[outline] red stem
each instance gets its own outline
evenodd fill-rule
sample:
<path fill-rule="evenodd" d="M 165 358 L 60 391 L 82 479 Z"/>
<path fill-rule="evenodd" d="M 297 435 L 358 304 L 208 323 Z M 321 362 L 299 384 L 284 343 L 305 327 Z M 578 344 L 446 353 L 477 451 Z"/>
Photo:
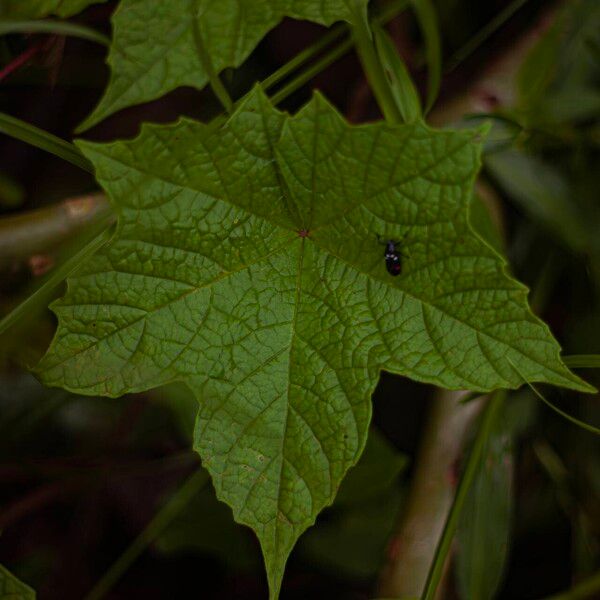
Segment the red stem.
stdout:
<path fill-rule="evenodd" d="M 5 66 L 0 72 L 0 81 L 4 80 L 8 76 L 23 66 L 34 57 L 41 47 L 41 43 L 36 43 L 28 48 Z"/>

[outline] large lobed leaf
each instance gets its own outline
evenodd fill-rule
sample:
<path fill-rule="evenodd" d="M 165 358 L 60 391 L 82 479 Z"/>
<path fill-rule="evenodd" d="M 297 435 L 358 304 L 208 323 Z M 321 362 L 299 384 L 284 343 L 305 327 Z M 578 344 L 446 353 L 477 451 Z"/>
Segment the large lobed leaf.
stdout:
<path fill-rule="evenodd" d="M 93 4 L 105 2 L 107 0 L 1 0 L 0 5 L 0 17 L 21 18 L 31 18 L 29 19 L 42 18 L 51 15 L 55 15 L 65 18 L 76 14 Z"/>
<path fill-rule="evenodd" d="M 178 87 L 187 85 L 202 88 L 208 82 L 208 74 L 203 61 L 210 60 L 216 73 L 227 67 L 239 66 L 248 56 L 265 34 L 282 20 L 284 16 L 309 20 L 326 25 L 342 19 L 350 20 L 351 10 L 347 4 L 358 3 L 364 10 L 367 0 L 196 0 L 170 0 L 166 2 L 149 2 L 145 0 L 122 0 L 113 18 L 113 42 L 108 59 L 112 75 L 107 89 L 97 108 L 80 127 L 88 128 L 120 109 L 157 98 Z"/>
<path fill-rule="evenodd" d="M 221 129 L 184 119 L 170 126 L 146 126 L 136 140 L 108 144 L 80 143 L 119 214 L 118 230 L 112 243 L 71 278 L 67 295 L 52 307 L 60 319 L 56 337 L 39 367 L 44 382 L 84 393 L 117 396 L 179 379 L 193 389 L 200 403 L 194 443 L 213 479 L 218 496 L 232 506 L 236 520 L 255 529 L 263 549 L 273 596 L 277 595 L 286 559 L 298 537 L 333 499 L 344 474 L 358 459 L 365 443 L 371 413 L 370 398 L 382 369 L 450 388 L 481 390 L 520 386 L 523 377 L 581 390 L 591 389 L 561 363 L 558 346 L 545 325 L 528 311 L 525 288 L 505 274 L 502 259 L 470 230 L 466 211 L 480 159 L 480 132 L 434 131 L 421 124 L 393 126 L 382 123 L 350 127 L 319 94 L 293 118 L 277 111 L 257 88 Z M 404 241 L 404 272 L 396 278 L 387 273 L 377 235 Z"/>

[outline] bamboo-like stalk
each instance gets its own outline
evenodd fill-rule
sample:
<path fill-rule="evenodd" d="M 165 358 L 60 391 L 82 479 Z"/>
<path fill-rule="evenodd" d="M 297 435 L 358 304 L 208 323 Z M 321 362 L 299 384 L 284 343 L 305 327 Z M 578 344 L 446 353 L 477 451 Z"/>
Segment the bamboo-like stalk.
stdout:
<path fill-rule="evenodd" d="M 61 242 L 69 239 L 87 225 L 103 220 L 110 214 L 111 208 L 104 194 L 95 193 L 65 199 L 59 203 L 0 219 L 0 263 L 12 260 L 24 259 L 35 254 L 44 253 Z"/>
<path fill-rule="evenodd" d="M 413 477 L 406 506 L 397 531 L 388 546 L 387 562 L 380 575 L 379 597 L 419 597 L 423 591 L 431 563 L 448 513 L 452 504 L 455 488 L 455 469 L 462 452 L 469 427 L 483 405 L 483 398 L 463 404 L 459 402 L 466 393 L 439 389 L 433 399 L 417 458 Z"/>

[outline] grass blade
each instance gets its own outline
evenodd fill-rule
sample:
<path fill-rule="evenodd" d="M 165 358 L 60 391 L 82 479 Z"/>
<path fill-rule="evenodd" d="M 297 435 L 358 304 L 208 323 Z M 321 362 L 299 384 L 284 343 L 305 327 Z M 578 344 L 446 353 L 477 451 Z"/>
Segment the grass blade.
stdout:
<path fill-rule="evenodd" d="M 354 43 L 351 38 L 347 37 L 331 48 L 314 63 L 307 66 L 295 76 L 283 87 L 270 97 L 276 105 L 281 102 L 351 50 Z M 294 59 L 261 82 L 264 89 L 271 88 L 284 79 L 296 68 L 300 68 L 323 49 L 349 32 L 349 28 L 343 24 L 338 30 L 333 30 L 322 39 L 327 42 L 323 44 L 317 42 L 301 53 Z M 410 0 L 397 0 L 387 4 L 373 19 L 373 24 L 383 26 L 408 7 Z M 336 31 L 333 39 L 329 36 Z M 293 69 L 287 67 L 293 63 Z"/>
<path fill-rule="evenodd" d="M 70 37 L 75 37 L 98 43 L 108 47 L 111 43 L 110 38 L 90 28 L 79 24 L 66 21 L 48 20 L 22 20 L 0 19 L 0 35 L 16 33 L 43 33 L 52 34 Z"/>
<path fill-rule="evenodd" d="M 353 37 L 358 55 L 372 92 L 376 99 L 385 120 L 389 123 L 398 123 L 402 121 L 402 117 L 394 99 L 388 79 L 375 49 L 369 21 L 363 4 L 355 0 L 352 21 L 352 27 Z"/>
<path fill-rule="evenodd" d="M 85 600 L 100 600 L 108 593 L 140 555 L 173 520 L 205 485 L 209 478 L 208 472 L 203 469 L 199 469 L 190 476 L 168 501 L 155 515 L 147 526 L 109 569 L 102 578 L 85 598 Z"/>
<path fill-rule="evenodd" d="M 441 82 L 442 64 L 441 41 L 436 11 L 431 0 L 412 0 L 412 5 L 425 42 L 425 54 L 428 67 L 428 82 L 427 97 L 425 113 L 429 112 L 436 100 L 439 93 Z"/>
<path fill-rule="evenodd" d="M 67 161 L 84 170 L 93 174 L 93 168 L 89 161 L 85 158 L 75 145 L 25 122 L 4 113 L 0 113 L 0 132 L 41 149 Z"/>
<path fill-rule="evenodd" d="M 410 75 L 389 34 L 380 26 L 374 23 L 372 27 L 375 41 L 375 46 L 397 106 L 405 123 L 412 123 L 422 118 L 422 112 L 420 100 Z"/>
<path fill-rule="evenodd" d="M 570 368 L 600 368 L 600 354 L 589 354 L 587 355 L 572 355 L 563 357 L 563 362 Z"/>
<path fill-rule="evenodd" d="M 453 503 L 441 536 L 428 576 L 422 600 L 434 600 L 444 567 L 457 527 L 460 517 L 473 482 L 477 473 L 491 432 L 501 411 L 506 394 L 504 390 L 491 394 L 483 413 L 480 426 L 475 439 L 464 470 L 459 483 Z"/>

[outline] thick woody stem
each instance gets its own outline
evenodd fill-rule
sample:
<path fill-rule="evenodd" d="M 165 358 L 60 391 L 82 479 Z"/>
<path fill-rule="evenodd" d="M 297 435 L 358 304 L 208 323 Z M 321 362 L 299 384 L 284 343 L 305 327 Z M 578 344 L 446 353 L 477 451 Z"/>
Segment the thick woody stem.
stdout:
<path fill-rule="evenodd" d="M 105 195 L 96 193 L 67 199 L 53 205 L 0 219 L 0 263 L 28 258 L 33 255 L 46 252 L 60 243 L 70 238 L 77 232 L 88 225 L 106 219 L 112 211 Z"/>
<path fill-rule="evenodd" d="M 482 400 L 471 401 L 465 404 L 460 404 L 460 399 L 465 396 L 465 392 L 438 390 L 434 398 L 418 454 L 408 499 L 398 530 L 388 546 L 387 562 L 380 576 L 379 595 L 383 597 L 421 597 L 429 569 L 453 499 L 456 482 L 456 468 L 470 425 L 482 406 Z"/>

